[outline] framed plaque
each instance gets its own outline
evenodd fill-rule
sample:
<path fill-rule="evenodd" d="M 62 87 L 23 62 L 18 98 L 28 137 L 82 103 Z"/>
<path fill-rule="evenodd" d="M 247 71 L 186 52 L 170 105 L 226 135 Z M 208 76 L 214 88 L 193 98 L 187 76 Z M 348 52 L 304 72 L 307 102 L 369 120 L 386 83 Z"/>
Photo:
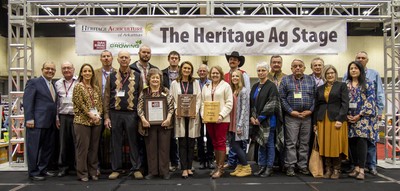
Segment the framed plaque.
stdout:
<path fill-rule="evenodd" d="M 204 101 L 203 106 L 204 106 L 203 113 L 203 122 L 206 123 L 214 123 L 218 121 L 219 114 L 220 110 L 220 102 L 218 101 Z"/>
<path fill-rule="evenodd" d="M 152 125 L 161 125 L 162 122 L 166 119 L 167 113 L 167 101 L 166 97 L 146 97 L 148 98 L 144 98 L 145 112 L 145 117 L 149 122 Z"/>
<path fill-rule="evenodd" d="M 192 94 L 179 94 L 178 97 L 178 101 L 177 105 L 178 105 L 177 109 L 177 113 L 178 117 L 196 117 L 196 95 Z"/>

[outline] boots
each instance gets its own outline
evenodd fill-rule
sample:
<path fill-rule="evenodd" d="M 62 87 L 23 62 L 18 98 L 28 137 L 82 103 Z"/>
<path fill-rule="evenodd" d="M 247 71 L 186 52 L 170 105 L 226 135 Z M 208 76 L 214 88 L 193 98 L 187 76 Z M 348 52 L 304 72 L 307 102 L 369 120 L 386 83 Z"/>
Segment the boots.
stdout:
<path fill-rule="evenodd" d="M 238 173 L 236 175 L 237 177 L 241 177 L 250 176 L 252 174 L 252 170 L 250 165 L 248 163 L 246 166 L 242 166 L 242 167 Z"/>
<path fill-rule="evenodd" d="M 239 174 L 243 167 L 241 164 L 238 164 L 235 169 L 232 173 L 229 174 L 232 176 L 237 176 L 235 175 Z"/>
<path fill-rule="evenodd" d="M 323 178 L 327 179 L 331 178 L 332 172 L 332 162 L 330 157 L 325 157 L 325 174 L 324 172 Z"/>
<path fill-rule="evenodd" d="M 333 170 L 334 168 L 333 173 L 330 178 L 333 179 L 339 179 L 340 176 L 341 162 L 339 157 L 335 157 L 337 158 L 332 158 L 333 168 Z"/>
<path fill-rule="evenodd" d="M 224 171 L 223 167 L 225 159 L 226 152 L 224 151 L 216 151 L 216 156 L 218 156 L 217 163 L 217 169 L 216 171 L 212 176 L 213 179 L 217 179 L 221 177 L 224 173 Z"/>
<path fill-rule="evenodd" d="M 219 156 L 217 151 L 215 150 L 214 149 L 216 164 L 214 165 L 217 166 L 218 166 Z M 217 172 L 217 168 L 215 167 L 214 167 L 212 171 L 210 172 L 210 176 L 213 176 L 214 173 Z"/>

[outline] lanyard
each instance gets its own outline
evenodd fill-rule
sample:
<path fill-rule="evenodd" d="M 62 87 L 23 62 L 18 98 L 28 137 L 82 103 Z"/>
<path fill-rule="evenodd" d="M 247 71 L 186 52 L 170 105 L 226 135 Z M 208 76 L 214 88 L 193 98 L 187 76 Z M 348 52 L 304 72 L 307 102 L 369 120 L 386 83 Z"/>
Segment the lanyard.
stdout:
<path fill-rule="evenodd" d="M 295 79 L 294 74 L 293 77 L 292 75 L 295 86 L 295 91 L 296 93 L 299 92 L 299 88 L 301 91 L 301 83 L 300 79 L 298 80 Z M 295 82 L 298 81 L 298 83 Z"/>
<path fill-rule="evenodd" d="M 63 81 L 64 87 L 66 93 L 66 97 L 68 97 L 68 93 L 73 84 L 75 80 L 76 79 L 72 79 L 72 82 L 68 88 L 67 90 L 66 86 L 66 82 L 65 84 L 66 80 Z"/>
<path fill-rule="evenodd" d="M 130 69 L 128 69 L 127 74 L 124 80 L 120 83 L 120 87 L 122 87 L 120 89 L 124 88 L 123 87 L 123 86 L 129 77 L 130 75 Z M 120 70 L 121 76 L 123 76 L 123 74 Z"/>
<path fill-rule="evenodd" d="M 357 94 L 357 87 L 352 86 L 352 82 L 350 80 L 350 94 L 353 100 L 356 98 Z"/>
<path fill-rule="evenodd" d="M 183 93 L 186 94 L 188 93 L 189 85 L 190 85 L 188 81 L 187 84 L 186 89 L 183 82 L 181 82 Z"/>
<path fill-rule="evenodd" d="M 93 109 L 95 107 L 94 96 L 91 92 L 89 87 L 88 89 L 86 85 L 86 84 L 83 83 L 86 91 L 87 91 L 91 100 L 92 106 Z"/>

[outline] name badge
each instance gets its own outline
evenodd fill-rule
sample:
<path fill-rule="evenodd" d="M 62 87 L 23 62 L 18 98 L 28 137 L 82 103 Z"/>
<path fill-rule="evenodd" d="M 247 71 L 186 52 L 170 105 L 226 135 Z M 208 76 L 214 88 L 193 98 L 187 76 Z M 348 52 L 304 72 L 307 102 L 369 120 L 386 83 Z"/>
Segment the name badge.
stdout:
<path fill-rule="evenodd" d="M 349 108 L 354 109 L 358 108 L 357 107 L 357 103 L 349 103 Z"/>
<path fill-rule="evenodd" d="M 125 90 L 119 90 L 117 93 L 117 97 L 124 97 L 125 95 Z"/>
<path fill-rule="evenodd" d="M 90 112 L 96 115 L 98 115 L 98 112 L 97 108 L 92 108 L 91 107 Z"/>
<path fill-rule="evenodd" d="M 62 103 L 67 104 L 73 103 L 72 102 L 72 98 L 70 97 L 66 97 L 64 98 Z"/>
<path fill-rule="evenodd" d="M 297 92 L 294 93 L 294 98 L 297 99 L 302 99 L 302 93 L 300 92 L 295 93 Z"/>

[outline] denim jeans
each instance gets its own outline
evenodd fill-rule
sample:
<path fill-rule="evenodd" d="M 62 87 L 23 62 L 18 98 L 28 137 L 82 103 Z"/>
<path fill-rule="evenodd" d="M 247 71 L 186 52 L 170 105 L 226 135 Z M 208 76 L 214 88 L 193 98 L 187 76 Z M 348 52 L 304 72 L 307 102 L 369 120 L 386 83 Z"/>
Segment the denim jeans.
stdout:
<path fill-rule="evenodd" d="M 369 140 L 367 143 L 367 154 L 366 167 L 370 169 L 374 168 L 375 170 L 376 168 L 377 161 L 376 156 L 376 145 L 372 143 Z"/>
<path fill-rule="evenodd" d="M 230 143 L 229 145 L 228 160 L 228 165 L 231 166 L 235 167 L 238 163 L 238 158 L 237 154 L 232 147 Z M 241 144 L 243 150 L 246 151 L 247 143 L 247 141 L 241 141 L 242 146 Z"/>
<path fill-rule="evenodd" d="M 270 133 L 266 144 L 265 146 L 260 146 L 258 152 L 258 165 L 261 166 L 265 166 L 271 168 L 273 167 L 275 156 L 275 146 L 274 142 L 275 138 L 275 127 L 274 129 L 270 129 Z"/>

